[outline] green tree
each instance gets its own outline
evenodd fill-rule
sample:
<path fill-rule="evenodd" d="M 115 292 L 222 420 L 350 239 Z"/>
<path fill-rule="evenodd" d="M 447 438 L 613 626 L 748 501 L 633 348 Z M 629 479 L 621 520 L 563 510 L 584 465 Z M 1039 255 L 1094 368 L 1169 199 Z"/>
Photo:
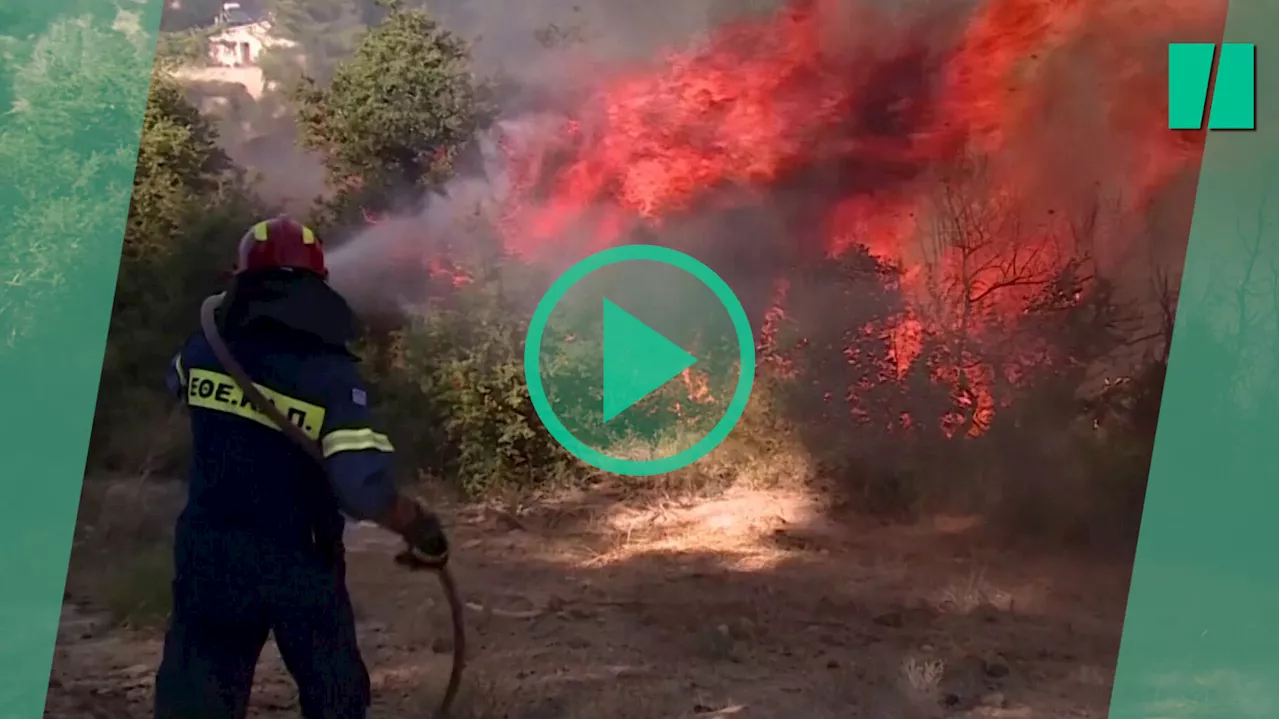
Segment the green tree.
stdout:
<path fill-rule="evenodd" d="M 171 403 L 159 390 L 164 363 L 195 324 L 198 301 L 218 286 L 222 269 L 229 267 L 236 240 L 262 210 L 245 194 L 239 173 L 218 146 L 216 129 L 185 97 L 182 86 L 161 70 L 152 79 L 144 118 L 107 347 L 94 430 L 93 455 L 96 466 L 136 471 L 141 456 L 164 462 L 174 459 L 173 450 L 156 431 L 154 421 L 168 413 Z"/>
<path fill-rule="evenodd" d="M 386 210 L 393 192 L 426 190 L 451 177 L 458 154 L 490 115 L 482 88 L 469 70 L 467 45 L 422 12 L 392 7 L 388 16 L 365 36 L 353 56 L 336 67 L 331 84 L 325 88 L 312 78 L 305 79 L 296 94 L 301 139 L 305 147 L 322 153 L 334 188 L 348 195 L 359 195 L 370 209 Z"/>
<path fill-rule="evenodd" d="M 156 50 L 156 65 L 170 64 L 180 66 L 205 65 L 208 57 L 210 30 L 197 28 L 179 31 L 163 31 L 158 35 Z"/>
<path fill-rule="evenodd" d="M 271 14 L 274 32 L 298 45 L 286 51 L 273 51 L 277 54 L 288 55 L 292 63 L 305 67 L 310 75 L 323 81 L 328 79 L 336 63 L 354 53 L 368 27 L 373 21 L 371 15 L 374 4 L 345 0 L 267 0 L 266 8 Z"/>
<path fill-rule="evenodd" d="M 0 119 L 0 241 L 4 249 L 0 259 L 0 347 L 21 338 L 32 329 L 32 309 L 40 305 L 47 316 L 90 271 L 83 263 L 105 249 L 94 244 L 118 236 L 123 207 L 127 204 L 139 110 L 143 107 L 151 48 L 139 38 L 79 19 L 58 21 L 34 41 L 12 46 L 11 105 Z"/>
<path fill-rule="evenodd" d="M 109 26 L 121 9 L 112 3 L 104 3 L 97 0 L 62 0 L 53 3 L 19 2 L 0 3 L 0 31 L 14 37 L 29 37 L 47 34 L 51 27 L 61 25 L 71 18 L 99 27 Z"/>
<path fill-rule="evenodd" d="M 183 89 L 173 78 L 162 73 L 153 76 L 143 121 L 131 208 L 125 239 L 123 254 L 125 261 L 150 261 L 172 249 L 173 240 L 194 206 L 219 187 L 232 164 L 217 144 L 217 131 L 184 96 Z"/>

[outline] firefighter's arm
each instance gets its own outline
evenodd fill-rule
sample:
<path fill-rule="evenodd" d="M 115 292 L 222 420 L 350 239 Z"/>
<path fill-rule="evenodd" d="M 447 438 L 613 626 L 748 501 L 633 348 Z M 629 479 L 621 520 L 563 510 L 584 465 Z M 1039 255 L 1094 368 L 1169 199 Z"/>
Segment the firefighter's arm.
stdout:
<path fill-rule="evenodd" d="M 187 393 L 187 377 L 182 357 L 186 347 L 185 343 L 174 356 L 170 358 L 164 374 L 164 381 L 167 389 L 173 398 L 181 401 L 185 400 Z"/>
<path fill-rule="evenodd" d="M 356 519 L 381 523 L 385 518 L 395 519 L 399 495 L 393 479 L 394 448 L 388 438 L 375 427 L 368 404 L 368 393 L 353 364 L 334 361 L 323 368 L 325 385 L 325 418 L 320 437 L 320 445 L 333 491 L 344 512 Z"/>
<path fill-rule="evenodd" d="M 367 390 L 353 363 L 335 364 L 329 374 L 325 421 L 320 442 L 333 490 L 344 511 L 354 518 L 373 522 L 403 537 L 416 549 L 430 556 L 442 556 L 447 553 L 447 544 L 437 518 L 422 505 L 399 491 L 393 479 L 394 447 L 386 436 L 377 430 L 372 420 Z"/>

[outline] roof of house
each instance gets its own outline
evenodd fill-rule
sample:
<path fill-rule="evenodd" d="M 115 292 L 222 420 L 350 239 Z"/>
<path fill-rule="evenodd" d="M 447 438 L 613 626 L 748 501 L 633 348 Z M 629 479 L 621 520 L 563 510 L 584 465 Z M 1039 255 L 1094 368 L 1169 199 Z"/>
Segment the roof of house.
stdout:
<path fill-rule="evenodd" d="M 250 24 L 256 21 L 248 14 L 242 10 L 229 10 L 224 18 L 227 25 L 237 25 Z"/>
<path fill-rule="evenodd" d="M 252 24 L 260 22 L 263 18 L 257 18 L 252 14 L 247 11 L 238 2 L 225 2 L 216 22 L 220 25 L 230 27 Z"/>

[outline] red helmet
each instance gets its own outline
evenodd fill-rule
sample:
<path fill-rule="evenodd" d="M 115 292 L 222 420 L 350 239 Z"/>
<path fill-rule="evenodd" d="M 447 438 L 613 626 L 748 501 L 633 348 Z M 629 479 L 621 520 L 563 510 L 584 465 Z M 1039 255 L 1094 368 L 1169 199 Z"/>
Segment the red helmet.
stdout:
<path fill-rule="evenodd" d="M 310 271 L 326 279 L 328 274 L 321 240 L 311 229 L 291 219 L 282 216 L 258 223 L 249 229 L 240 241 L 235 274 L 249 271 L 288 268 Z"/>

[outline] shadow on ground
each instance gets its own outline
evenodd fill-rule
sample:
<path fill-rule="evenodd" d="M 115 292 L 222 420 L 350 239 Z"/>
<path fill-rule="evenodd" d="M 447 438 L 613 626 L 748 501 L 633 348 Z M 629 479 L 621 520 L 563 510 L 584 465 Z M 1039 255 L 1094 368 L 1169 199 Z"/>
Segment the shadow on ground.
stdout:
<path fill-rule="evenodd" d="M 573 523 L 470 507 L 453 513 L 457 576 L 467 598 L 472 659 L 458 719 L 582 719 L 606 716 L 627 719 L 709 716 L 838 718 L 861 717 L 1105 717 L 1119 637 L 1129 570 L 1125 565 L 1013 552 L 984 540 L 977 520 L 956 517 L 908 527 L 834 521 L 801 492 L 733 490 L 702 502 L 589 503 L 580 496 Z M 351 583 L 378 698 L 373 717 L 426 717 L 448 670 L 448 617 L 432 577 L 405 573 L 390 562 L 397 543 L 376 528 L 355 525 L 350 529 Z M 65 708 L 74 696 L 92 697 L 100 707 L 118 706 L 118 716 L 145 716 L 159 643 L 155 628 L 111 629 L 98 612 L 103 603 L 85 568 L 86 549 L 76 549 L 81 558 L 68 583 L 79 609 L 69 609 L 58 646 L 48 717 L 83 715 Z M 297 713 L 293 689 L 272 647 L 260 666 L 252 717 Z"/>

